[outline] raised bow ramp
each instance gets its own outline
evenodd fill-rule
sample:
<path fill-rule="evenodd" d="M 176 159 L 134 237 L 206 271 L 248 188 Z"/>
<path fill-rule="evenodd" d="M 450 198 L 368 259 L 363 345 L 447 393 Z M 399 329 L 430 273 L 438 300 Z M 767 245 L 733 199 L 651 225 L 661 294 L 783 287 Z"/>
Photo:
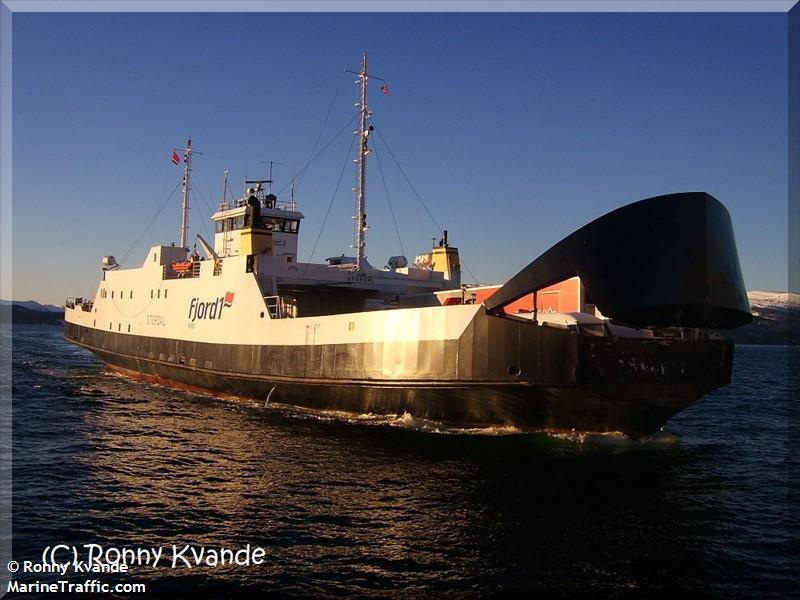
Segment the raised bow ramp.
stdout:
<path fill-rule="evenodd" d="M 573 276 L 579 276 L 589 298 L 605 316 L 639 327 L 646 326 L 720 328 L 734 328 L 751 321 L 752 317 L 739 262 L 730 215 L 718 200 L 705 192 L 686 192 L 653 197 L 621 207 L 593 221 L 567 237 L 529 264 L 502 286 L 485 304 L 488 312 L 500 315 L 504 306 L 519 298 Z"/>

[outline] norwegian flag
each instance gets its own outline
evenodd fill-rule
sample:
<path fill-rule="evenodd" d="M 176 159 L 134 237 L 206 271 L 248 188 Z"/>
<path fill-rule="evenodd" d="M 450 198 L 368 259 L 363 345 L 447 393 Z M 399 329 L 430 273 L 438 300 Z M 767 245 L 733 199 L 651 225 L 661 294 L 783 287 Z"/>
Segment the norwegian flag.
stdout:
<path fill-rule="evenodd" d="M 181 161 L 181 159 L 178 153 L 174 150 L 173 150 L 172 154 L 171 161 L 173 164 L 178 165 Z"/>

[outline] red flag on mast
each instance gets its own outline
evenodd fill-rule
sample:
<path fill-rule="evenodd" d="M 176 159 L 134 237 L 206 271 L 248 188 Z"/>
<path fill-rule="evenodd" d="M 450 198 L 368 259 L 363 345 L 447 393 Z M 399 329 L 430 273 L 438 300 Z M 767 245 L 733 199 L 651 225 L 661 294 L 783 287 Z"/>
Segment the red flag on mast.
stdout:
<path fill-rule="evenodd" d="M 178 165 L 181 161 L 179 154 L 174 150 L 173 151 L 171 160 L 173 164 Z"/>
<path fill-rule="evenodd" d="M 381 88 L 383 95 L 388 96 L 390 93 L 388 84 L 384 83 Z"/>

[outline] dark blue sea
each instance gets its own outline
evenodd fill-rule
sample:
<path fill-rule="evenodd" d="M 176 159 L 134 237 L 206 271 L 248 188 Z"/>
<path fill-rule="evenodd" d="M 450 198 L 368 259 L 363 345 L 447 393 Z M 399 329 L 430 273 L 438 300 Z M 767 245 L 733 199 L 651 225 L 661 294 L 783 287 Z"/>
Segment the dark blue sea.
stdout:
<path fill-rule="evenodd" d="M 108 374 L 89 352 L 64 342 L 58 326 L 18 326 L 13 334 L 13 558 L 39 562 L 46 546 L 96 544 L 105 549 L 185 546 L 209 549 L 263 547 L 263 564 L 185 567 L 134 565 L 129 573 L 93 575 L 94 579 L 146 583 L 146 594 L 115 597 L 230 598 L 268 594 L 287 597 L 330 596 L 475 598 L 525 595 L 627 598 L 686 592 L 713 598 L 789 598 L 798 596 L 798 521 L 797 438 L 797 352 L 785 347 L 737 347 L 733 382 L 674 418 L 661 434 L 639 443 L 620 436 L 521 434 L 507 430 L 451 431 L 406 415 L 391 419 L 364 416 L 350 419 L 184 393 Z M 18 573 L 18 581 L 84 581 L 88 575 L 71 573 L 65 577 Z"/>

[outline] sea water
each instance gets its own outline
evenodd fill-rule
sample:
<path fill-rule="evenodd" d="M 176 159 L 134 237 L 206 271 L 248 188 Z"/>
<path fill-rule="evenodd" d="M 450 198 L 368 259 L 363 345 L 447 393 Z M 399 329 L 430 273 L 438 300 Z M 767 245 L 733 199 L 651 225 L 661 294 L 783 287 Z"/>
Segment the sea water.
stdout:
<path fill-rule="evenodd" d="M 19 325 L 13 333 L 13 558 L 40 563 L 47 547 L 126 549 L 150 557 L 161 551 L 159 562 L 131 562 L 123 574 L 101 574 L 102 580 L 146 583 L 148 597 L 236 597 L 247 592 L 270 592 L 286 596 L 431 596 L 479 597 L 536 592 L 624 597 L 670 591 L 690 591 L 713 597 L 790 597 L 797 591 L 797 477 L 790 449 L 796 440 L 797 353 L 787 347 L 738 347 L 732 385 L 714 392 L 673 419 L 661 433 L 639 443 L 618 434 L 603 436 L 522 434 L 511 428 L 456 430 L 406 414 L 392 416 L 327 414 L 191 394 L 108 374 L 89 352 L 64 342 L 59 327 Z M 209 552 L 237 551 L 261 549 L 260 562 L 207 564 Z M 65 576 L 17 572 L 18 581 L 85 581 L 88 575 L 71 570 Z M 186 547 L 181 556 L 203 555 L 197 565 L 171 564 L 172 555 Z"/>

